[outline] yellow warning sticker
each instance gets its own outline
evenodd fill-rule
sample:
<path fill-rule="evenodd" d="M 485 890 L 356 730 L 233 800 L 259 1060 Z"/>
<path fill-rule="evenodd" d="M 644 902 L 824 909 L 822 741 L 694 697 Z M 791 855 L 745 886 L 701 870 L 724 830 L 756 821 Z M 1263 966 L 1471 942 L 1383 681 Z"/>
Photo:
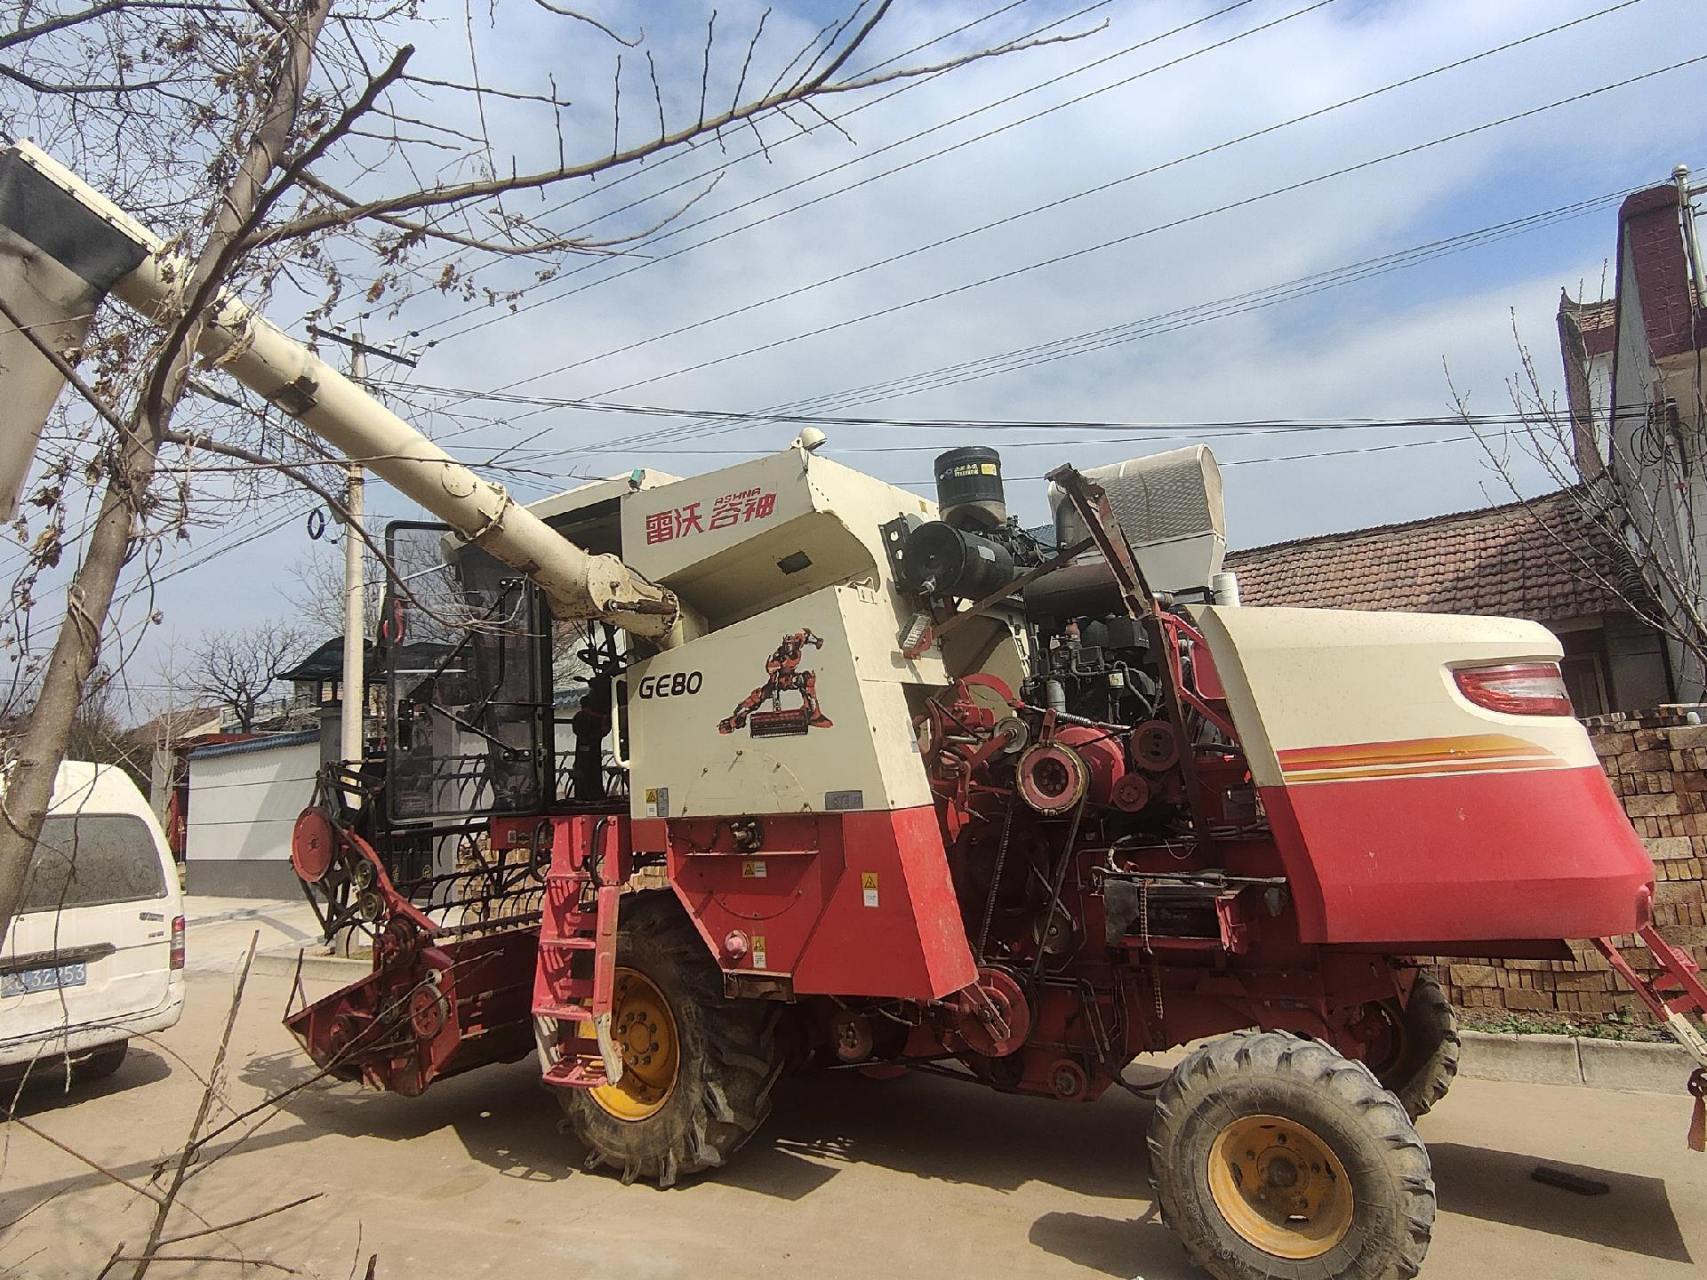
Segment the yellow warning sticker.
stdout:
<path fill-rule="evenodd" d="M 766 965 L 766 936 L 754 934 L 751 939 L 751 950 L 753 966 L 756 969 L 764 969 Z"/>
<path fill-rule="evenodd" d="M 878 875 L 876 872 L 862 872 L 861 878 L 863 906 L 867 908 L 877 908 L 879 904 Z"/>
<path fill-rule="evenodd" d="M 759 859 L 751 859 L 742 861 L 741 873 L 743 878 L 767 878 L 767 872 L 766 861 Z"/>

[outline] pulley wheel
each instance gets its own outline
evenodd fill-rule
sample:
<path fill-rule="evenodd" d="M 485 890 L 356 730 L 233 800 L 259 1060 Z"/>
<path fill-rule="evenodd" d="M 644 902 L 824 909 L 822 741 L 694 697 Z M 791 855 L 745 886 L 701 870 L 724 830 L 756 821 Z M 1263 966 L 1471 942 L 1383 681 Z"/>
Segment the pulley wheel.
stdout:
<path fill-rule="evenodd" d="M 987 967 L 979 970 L 974 992 L 963 993 L 959 1002 L 959 1019 L 956 1030 L 972 1051 L 986 1057 L 1001 1058 L 1017 1051 L 1025 1042 L 1031 1028 L 1031 1012 L 1023 991 L 1015 979 L 1003 970 Z M 1005 1028 L 978 1015 L 982 1012 L 999 1017 Z"/>
<path fill-rule="evenodd" d="M 1131 743 L 1133 758 L 1140 768 L 1153 772 L 1164 772 L 1179 762 L 1180 754 L 1178 740 L 1172 725 L 1162 720 L 1151 720 L 1141 724 L 1132 732 Z"/>
<path fill-rule="evenodd" d="M 1017 717 L 1009 716 L 997 722 L 994 728 L 994 736 L 1002 740 L 1002 753 L 1010 755 L 1017 754 L 1025 748 L 1030 738 L 1030 731 L 1025 722 Z"/>
<path fill-rule="evenodd" d="M 311 807 L 303 811 L 296 821 L 293 831 L 291 847 L 291 863 L 298 877 L 306 884 L 318 884 L 332 868 L 339 846 L 336 828 L 324 810 Z"/>
<path fill-rule="evenodd" d="M 1115 808 L 1127 813 L 1136 813 L 1147 807 L 1152 795 L 1150 784 L 1141 774 L 1131 773 L 1122 776 L 1114 785 L 1111 796 L 1111 802 Z"/>
<path fill-rule="evenodd" d="M 373 943 L 380 967 L 386 967 L 404 960 L 414 951 L 419 941 L 419 935 L 412 924 L 400 917 L 393 917 L 376 936 Z"/>
<path fill-rule="evenodd" d="M 411 1026 L 418 1040 L 429 1041 L 435 1038 L 445 1026 L 448 1012 L 448 1003 L 436 984 L 429 983 L 422 986 L 410 997 L 408 1009 Z"/>
<path fill-rule="evenodd" d="M 1085 798 L 1090 782 L 1090 771 L 1082 756 L 1072 748 L 1058 743 L 1039 743 L 1027 749 L 1019 758 L 1016 773 L 1019 795 L 1028 806 L 1044 816 L 1055 816 L 1071 811 Z"/>

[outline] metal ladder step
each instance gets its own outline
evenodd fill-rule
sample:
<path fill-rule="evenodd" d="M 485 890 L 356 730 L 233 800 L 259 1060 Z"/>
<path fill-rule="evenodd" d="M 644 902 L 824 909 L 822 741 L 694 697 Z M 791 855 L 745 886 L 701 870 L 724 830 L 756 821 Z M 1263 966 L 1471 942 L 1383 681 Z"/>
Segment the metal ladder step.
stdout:
<path fill-rule="evenodd" d="M 590 1008 L 582 1005 L 562 1004 L 541 1005 L 536 1003 L 532 1011 L 535 1016 L 555 1018 L 560 1021 L 590 1022 L 595 1016 Z"/>
<path fill-rule="evenodd" d="M 608 1083 L 603 1064 L 597 1054 L 565 1056 L 544 1073 L 542 1080 L 549 1086 L 563 1088 L 597 1088 Z"/>
<path fill-rule="evenodd" d="M 581 889 L 590 882 L 585 876 L 552 877 L 551 885 L 575 885 L 574 896 L 556 897 L 548 893 L 543 927 L 555 933 L 540 938 L 541 959 L 532 1014 L 571 1025 L 579 1034 L 558 1036 L 557 1056 L 544 1070 L 542 1079 L 549 1086 L 563 1088 L 595 1088 L 609 1083 L 601 1051 L 590 1052 L 584 1029 L 591 1023 L 602 1051 L 612 1054 L 612 1071 L 620 1071 L 620 1060 L 608 1038 L 614 991 L 617 922 L 621 889 L 613 885 L 598 886 L 592 910 L 579 910 Z M 573 976 L 572 957 L 592 953 L 592 976 Z M 542 1045 L 541 1053 L 549 1058 L 553 1049 Z M 548 964 L 545 957 L 554 954 L 559 958 Z"/>
<path fill-rule="evenodd" d="M 595 950 L 598 944 L 595 936 L 587 935 L 569 935 L 552 937 L 542 936 L 539 940 L 540 946 L 560 949 L 589 951 Z"/>

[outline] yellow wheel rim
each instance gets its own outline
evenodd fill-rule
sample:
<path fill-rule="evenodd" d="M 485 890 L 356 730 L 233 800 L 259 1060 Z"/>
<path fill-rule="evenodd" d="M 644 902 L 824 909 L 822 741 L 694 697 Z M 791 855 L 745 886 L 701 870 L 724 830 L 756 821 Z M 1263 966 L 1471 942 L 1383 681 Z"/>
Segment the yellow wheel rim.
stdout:
<path fill-rule="evenodd" d="M 612 1039 L 623 1061 L 623 1074 L 617 1083 L 593 1088 L 590 1092 L 595 1102 L 606 1112 L 623 1121 L 641 1121 L 655 1114 L 666 1104 L 675 1086 L 680 1058 L 676 1025 L 667 1000 L 647 977 L 634 969 L 620 968 L 616 970 L 611 1028 Z"/>
<path fill-rule="evenodd" d="M 1208 1185 L 1214 1203 L 1229 1226 L 1254 1247 L 1276 1257 L 1291 1260 L 1307 1260 L 1323 1256 L 1343 1240 L 1352 1225 L 1355 1203 L 1354 1193 L 1341 1162 L 1325 1142 L 1307 1126 L 1286 1118 L 1261 1114 L 1242 1117 L 1228 1124 L 1216 1137 L 1208 1160 Z"/>

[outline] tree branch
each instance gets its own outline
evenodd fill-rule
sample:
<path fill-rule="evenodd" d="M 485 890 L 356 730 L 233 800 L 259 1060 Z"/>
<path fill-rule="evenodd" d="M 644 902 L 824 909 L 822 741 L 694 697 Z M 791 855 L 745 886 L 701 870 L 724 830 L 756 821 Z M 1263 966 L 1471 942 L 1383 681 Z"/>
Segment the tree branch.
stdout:
<path fill-rule="evenodd" d="M 1096 31 L 1015 42 L 922 67 L 902 68 L 844 83 L 830 83 L 829 78 L 861 44 L 892 0 L 886 0 L 830 65 L 811 78 L 637 146 L 574 165 L 393 195 L 363 202 L 346 211 L 309 214 L 249 236 L 242 247 L 249 250 L 306 235 L 357 219 L 432 207 L 457 205 L 514 191 L 540 188 L 630 164 L 762 115 L 815 94 L 848 92 L 900 80 L 933 75 L 992 57 L 1084 38 Z"/>

